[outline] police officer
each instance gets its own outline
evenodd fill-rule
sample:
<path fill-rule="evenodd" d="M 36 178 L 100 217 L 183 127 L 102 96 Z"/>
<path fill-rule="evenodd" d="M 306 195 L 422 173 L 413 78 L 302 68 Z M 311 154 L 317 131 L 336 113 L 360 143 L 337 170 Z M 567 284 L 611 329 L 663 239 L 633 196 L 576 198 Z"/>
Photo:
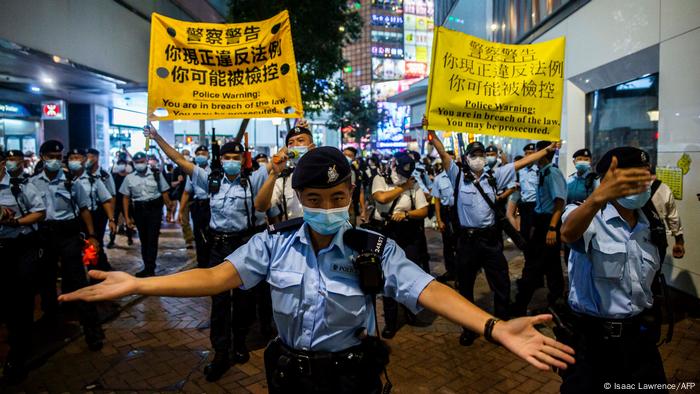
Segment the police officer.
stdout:
<path fill-rule="evenodd" d="M 424 236 L 422 221 L 428 215 L 428 204 L 422 191 L 413 176 L 415 165 L 414 159 L 405 152 L 400 152 L 395 155 L 391 165 L 391 172 L 387 177 L 375 176 L 372 187 L 372 195 L 376 205 L 371 224 L 373 228 L 380 229 L 382 234 L 395 241 L 404 251 L 409 260 L 421 266 L 425 272 L 429 272 L 429 268 L 423 259 L 420 238 Z M 384 296 L 383 303 L 385 322 L 385 327 L 382 332 L 382 337 L 389 339 L 394 337 L 397 331 L 398 304 L 394 298 Z M 408 311 L 407 316 L 409 322 L 415 321 L 415 316 Z"/>
<path fill-rule="evenodd" d="M 536 144 L 537 153 L 546 152 L 538 161 L 538 186 L 536 196 L 535 216 L 533 233 L 529 245 L 530 251 L 519 282 L 518 290 L 513 307 L 513 314 L 522 315 L 526 314 L 527 307 L 535 291 L 540 284 L 542 276 L 546 277 L 549 291 L 548 300 L 551 307 L 558 299 L 564 296 L 564 282 L 561 264 L 561 242 L 559 236 L 561 217 L 565 205 L 567 189 L 565 179 L 561 171 L 551 160 L 555 152 L 547 150 L 552 144 L 548 141 L 541 141 Z"/>
<path fill-rule="evenodd" d="M 183 194 L 180 203 L 181 206 L 188 205 L 191 197 L 193 202 L 189 205 L 189 211 L 192 217 L 194 238 L 197 263 L 199 267 L 206 267 L 209 263 L 209 248 L 206 242 L 209 229 L 209 223 L 211 218 L 210 211 L 210 204 L 208 190 L 200 185 L 195 185 L 192 181 L 190 176 L 187 176 Z M 194 160 L 195 164 L 204 170 L 208 177 L 211 172 L 211 168 L 209 165 L 209 151 L 206 146 L 202 145 L 195 149 L 195 155 Z M 181 210 L 180 215 L 180 224 L 190 220 Z"/>
<path fill-rule="evenodd" d="M 501 230 L 496 224 L 496 214 L 486 199 L 495 202 L 497 191 L 515 182 L 515 172 L 540 159 L 554 149 L 554 144 L 519 161 L 498 167 L 492 172 L 486 171 L 485 148 L 482 143 L 475 141 L 467 145 L 467 154 L 463 162 L 463 170 L 459 169 L 452 158 L 446 153 L 443 145 L 434 132 L 429 130 L 432 135 L 432 143 L 440 154 L 443 166 L 455 190 L 457 212 L 460 226 L 458 232 L 458 254 L 457 273 L 460 293 L 469 300 L 473 300 L 473 288 L 479 270 L 483 267 L 488 282 L 494 294 L 494 307 L 495 315 L 505 319 L 509 315 L 510 281 L 507 262 L 503 253 Z M 467 346 L 471 345 L 476 337 L 475 333 L 465 327 L 460 338 L 460 344 Z M 425 117 L 422 123 L 427 124 Z"/>
<path fill-rule="evenodd" d="M 442 170 L 434 179 L 431 193 L 436 202 L 436 215 L 438 228 L 442 235 L 443 245 L 443 253 L 446 272 L 439 280 L 444 281 L 454 279 L 456 270 L 456 242 L 453 219 L 454 198 L 454 190 L 446 171 Z"/>
<path fill-rule="evenodd" d="M 587 149 L 580 149 L 575 152 L 573 156 L 573 162 L 577 171 L 570 175 L 567 180 L 567 204 L 584 201 L 592 192 L 596 186 L 597 182 L 597 174 L 591 170 L 591 152 Z"/>
<path fill-rule="evenodd" d="M 34 305 L 35 277 L 38 270 L 37 225 L 45 216 L 46 209 L 40 193 L 24 176 L 25 161 L 22 152 L 17 150 L 11 150 L 5 153 L 0 150 L 0 253 L 2 260 L 0 267 L 0 301 L 2 316 L 6 319 L 8 331 L 8 343 L 10 347 L 3 370 L 4 377 L 11 384 L 21 381 L 26 377 L 26 361 L 31 353 L 31 339 Z"/>
<path fill-rule="evenodd" d="M 660 266 L 659 239 L 665 241 L 663 223 L 653 210 L 646 207 L 650 197 L 649 185 L 651 181 L 648 154 L 640 149 L 629 147 L 620 147 L 608 151 L 596 165 L 597 174 L 605 174 L 599 185 L 583 203 L 566 206 L 560 238 L 572 248 L 569 264 L 570 291 L 567 302 L 573 313 L 569 325 L 572 332 L 566 339 L 577 351 L 577 363 L 562 373 L 563 381 L 561 388 L 562 393 L 581 393 L 602 392 L 609 388 L 604 384 L 666 384 L 662 361 L 647 320 L 642 317 L 654 303 L 651 287 Z M 654 236 L 658 223 L 662 230 L 659 238 Z"/>
<path fill-rule="evenodd" d="M 256 209 L 262 212 L 266 212 L 272 208 L 278 208 L 284 221 L 303 216 L 300 201 L 292 188 L 293 175 L 296 163 L 309 151 L 315 148 L 311 132 L 307 127 L 308 123 L 302 119 L 295 127 L 288 131 L 285 140 L 286 148 L 281 149 L 277 155 L 273 156 L 273 161 L 284 162 L 288 167 L 280 171 L 271 172 L 256 197 L 255 203 Z"/>
<path fill-rule="evenodd" d="M 149 167 L 146 154 L 138 151 L 133 157 L 135 171 L 127 175 L 119 190 L 123 197 L 123 211 L 128 224 L 132 228 L 136 226 L 141 244 L 141 252 L 144 268 L 135 275 L 138 277 L 147 277 L 155 275 L 159 236 L 162 220 L 164 203 L 172 205 L 168 195 L 169 186 L 162 174 L 159 170 Z M 132 210 L 130 204 L 134 204 Z"/>
<path fill-rule="evenodd" d="M 356 225 L 358 217 L 363 223 L 367 220 L 366 216 L 365 187 L 364 175 L 362 171 L 360 162 L 357 157 L 358 152 L 356 148 L 350 146 L 343 149 L 343 154 L 345 155 L 351 166 L 352 170 L 351 180 L 354 186 L 353 191 L 350 222 Z"/>
<path fill-rule="evenodd" d="M 88 193 L 90 202 L 89 207 L 93 223 L 93 227 L 96 238 L 100 244 L 98 255 L 97 268 L 101 270 L 112 270 L 103 248 L 103 242 L 105 230 L 108 223 L 111 232 L 116 232 L 116 222 L 114 217 L 113 204 L 113 195 L 104 181 L 112 180 L 109 174 L 95 173 L 93 170 L 96 165 L 99 170 L 99 165 L 96 164 L 96 155 L 79 148 L 73 148 L 68 153 L 68 167 L 73 183 L 80 184 Z M 115 187 L 112 181 L 111 187 Z"/>
<path fill-rule="evenodd" d="M 520 217 L 520 233 L 528 244 L 532 235 L 532 229 L 534 225 L 534 211 L 536 203 L 536 199 L 537 187 L 539 178 L 538 173 L 538 168 L 536 164 L 532 163 L 518 171 L 519 188 L 520 196 L 517 206 Z M 523 148 L 524 158 L 535 153 L 535 143 L 529 143 Z M 526 249 L 525 254 L 525 259 L 528 259 L 528 252 Z"/>
<path fill-rule="evenodd" d="M 303 218 L 281 224 L 255 236 L 218 265 L 208 269 L 189 270 L 169 276 L 140 280 L 122 272 L 89 273 L 105 282 L 82 291 L 63 295 L 60 300 L 99 300 L 121 297 L 132 293 L 188 297 L 212 295 L 227 289 L 241 287 L 249 289 L 264 279 L 270 283 L 279 337 L 270 344 L 264 355 L 270 393 L 380 393 L 382 386 L 379 374 L 388 361 L 388 353 L 376 337 L 373 296 L 363 291 L 376 274 L 359 277 L 361 272 L 382 273 L 384 280 L 378 282 L 383 293 L 398 300 L 415 312 L 425 308 L 484 335 L 541 369 L 547 369 L 549 365 L 564 368 L 573 361 L 571 349 L 539 333 L 533 326 L 552 318 L 546 315 L 501 322 L 462 298 L 450 288 L 439 283 L 409 260 L 393 240 L 360 230 L 353 230 L 348 222 L 351 199 L 350 167 L 340 151 L 331 147 L 321 147 L 309 152 L 299 161 L 293 183 L 305 210 Z M 356 249 L 366 252 L 362 272 L 351 261 L 360 261 Z M 373 240 L 372 246 L 379 251 L 371 253 L 357 242 Z"/>
<path fill-rule="evenodd" d="M 30 179 L 31 184 L 41 193 L 46 207 L 46 219 L 39 224 L 43 241 L 43 252 L 42 263 L 46 264 L 45 268 L 48 278 L 49 294 L 44 294 L 45 298 L 52 296 L 52 300 L 45 300 L 46 314 L 57 316 L 57 305 L 51 302 L 56 299 L 55 292 L 58 264 L 60 259 L 62 291 L 67 293 L 89 285 L 82 259 L 84 243 L 81 227 L 86 230 L 85 238 L 98 250 L 99 243 L 95 236 L 90 209 L 90 196 L 80 183 L 74 183 L 69 173 L 65 175 L 61 165 L 63 154 L 63 145 L 57 140 L 48 140 L 41 145 L 40 152 L 44 165 L 42 171 Z M 93 304 L 82 303 L 78 305 L 80 320 L 88 346 L 93 352 L 102 349 L 104 336 L 98 320 L 97 311 Z"/>
<path fill-rule="evenodd" d="M 116 191 L 114 209 L 114 217 L 117 222 L 121 214 L 123 217 L 123 196 L 119 191 L 124 180 L 128 174 L 127 169 L 127 164 L 126 160 L 120 158 L 114 167 L 112 175 Z M 124 217 L 124 223 L 125 233 L 127 237 L 127 243 L 130 247 L 133 243 L 133 231 L 131 227 L 126 224 L 126 217 Z M 117 233 L 116 231 L 110 231 L 110 240 L 107 246 L 108 249 L 113 248 Z"/>
<path fill-rule="evenodd" d="M 254 199 L 268 175 L 268 166 L 262 166 L 251 174 L 247 174 L 243 164 L 244 147 L 240 143 L 232 142 L 224 144 L 220 150 L 222 168 L 224 173 L 222 178 L 212 179 L 216 175 L 199 165 L 195 165 L 186 160 L 159 135 L 155 128 L 146 126 L 144 130 L 147 138 L 152 138 L 169 158 L 182 168 L 191 181 L 193 188 L 200 190 L 210 198 L 209 238 L 207 244 L 210 249 L 208 267 L 214 266 L 239 247 L 247 242 L 253 234 L 265 230 L 265 213 L 255 210 Z M 227 290 L 213 296 L 210 320 L 210 339 L 215 352 L 214 360 L 204 368 L 207 381 L 217 381 L 230 367 L 231 363 L 246 363 L 249 359 L 249 353 L 245 344 L 246 335 L 255 315 L 255 302 L 254 293 L 249 290 L 234 289 L 232 294 Z M 230 339 L 233 330 L 233 345 Z M 284 168 L 282 163 L 277 170 Z"/>

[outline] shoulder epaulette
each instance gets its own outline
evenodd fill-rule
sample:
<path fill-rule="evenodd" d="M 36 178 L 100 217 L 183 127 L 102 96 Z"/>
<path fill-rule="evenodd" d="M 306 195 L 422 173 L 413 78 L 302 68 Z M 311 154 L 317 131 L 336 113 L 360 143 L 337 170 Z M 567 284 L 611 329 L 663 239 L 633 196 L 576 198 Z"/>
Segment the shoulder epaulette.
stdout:
<path fill-rule="evenodd" d="M 272 224 L 268 226 L 268 233 L 272 234 L 295 230 L 299 228 L 303 225 L 304 221 L 303 217 L 300 217 L 292 219 L 280 223 Z"/>

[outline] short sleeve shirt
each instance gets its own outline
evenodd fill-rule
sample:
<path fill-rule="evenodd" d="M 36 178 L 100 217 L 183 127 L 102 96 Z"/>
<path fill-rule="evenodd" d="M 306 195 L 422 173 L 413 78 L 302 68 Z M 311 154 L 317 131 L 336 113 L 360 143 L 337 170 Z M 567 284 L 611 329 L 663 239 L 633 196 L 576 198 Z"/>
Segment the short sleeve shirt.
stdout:
<path fill-rule="evenodd" d="M 394 212 L 406 212 L 415 209 L 420 209 L 429 205 L 420 187 L 416 184 L 412 190 L 406 190 L 398 197 L 398 201 L 395 206 Z M 390 191 L 399 186 L 388 185 L 385 179 L 380 176 L 376 176 L 373 181 L 372 189 L 372 193 Z M 392 201 L 385 204 L 381 204 L 375 200 L 375 208 L 374 219 L 379 220 L 385 220 L 381 217 L 381 213 L 389 213 L 389 211 L 394 202 Z M 414 207 L 412 207 L 412 199 L 413 201 Z"/>

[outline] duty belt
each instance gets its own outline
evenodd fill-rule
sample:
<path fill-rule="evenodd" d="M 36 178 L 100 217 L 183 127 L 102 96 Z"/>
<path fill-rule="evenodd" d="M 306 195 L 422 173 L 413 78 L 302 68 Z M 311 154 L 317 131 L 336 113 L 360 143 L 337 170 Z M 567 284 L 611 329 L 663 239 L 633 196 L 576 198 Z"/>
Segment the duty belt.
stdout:
<path fill-rule="evenodd" d="M 224 232 L 212 229 L 210 229 L 210 234 L 212 239 L 216 241 L 224 241 L 236 238 L 248 237 L 253 235 L 264 230 L 266 226 L 259 226 L 252 229 L 236 232 Z"/>
<path fill-rule="evenodd" d="M 319 352 L 301 351 L 293 349 L 284 344 L 279 337 L 269 344 L 275 347 L 279 350 L 280 355 L 277 361 L 277 367 L 287 372 L 300 376 L 310 376 L 313 374 L 323 374 L 338 368 L 353 368 L 359 366 L 365 356 L 360 344 L 340 352 Z"/>
<path fill-rule="evenodd" d="M 81 231 L 79 219 L 75 218 L 76 219 L 60 220 L 47 220 L 39 223 L 40 230 L 45 231 L 51 233 L 61 234 L 65 235 L 65 233 L 75 233 Z"/>
<path fill-rule="evenodd" d="M 604 339 L 617 339 L 632 335 L 639 334 L 641 326 L 641 320 L 638 316 L 622 319 L 608 319 L 595 317 L 577 313 L 573 313 L 580 324 L 580 328 L 587 333 L 600 336 Z"/>
<path fill-rule="evenodd" d="M 146 201 L 133 201 L 134 205 L 134 207 L 141 208 L 146 208 L 155 207 L 164 203 L 162 197 L 158 197 L 158 198 L 152 200 Z"/>
<path fill-rule="evenodd" d="M 498 234 L 498 231 L 495 226 L 492 226 L 483 228 L 479 228 L 465 227 L 461 226 L 459 234 L 464 237 L 470 238 L 479 236 L 482 237 L 490 237 Z"/>

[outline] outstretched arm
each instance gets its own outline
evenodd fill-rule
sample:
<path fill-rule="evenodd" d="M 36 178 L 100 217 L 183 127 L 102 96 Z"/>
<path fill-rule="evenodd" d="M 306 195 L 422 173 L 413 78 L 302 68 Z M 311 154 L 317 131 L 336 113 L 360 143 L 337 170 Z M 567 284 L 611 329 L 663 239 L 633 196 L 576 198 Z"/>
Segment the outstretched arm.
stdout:
<path fill-rule="evenodd" d="M 575 362 L 573 349 L 551 338 L 545 336 L 535 329 L 535 325 L 551 320 L 552 315 L 540 315 L 533 317 L 525 317 L 496 323 L 492 332 L 493 339 L 515 354 L 539 369 L 547 371 L 551 367 L 566 369 L 567 365 Z M 418 301 L 424 307 L 460 325 L 480 334 L 484 333 L 485 323 L 493 317 L 462 297 L 452 289 L 436 281 L 432 281 L 420 294 Z"/>
<path fill-rule="evenodd" d="M 441 159 L 443 168 L 445 171 L 449 171 L 452 163 L 452 158 L 446 151 L 441 141 L 437 136 L 434 130 L 427 130 L 430 137 L 430 143 L 435 147 L 439 154 Z M 427 118 L 424 114 L 422 121 L 423 128 L 427 129 Z"/>
<path fill-rule="evenodd" d="M 99 301 L 119 298 L 134 294 L 159 296 L 184 297 L 211 296 L 233 288 L 241 286 L 242 282 L 240 276 L 232 263 L 225 261 L 214 267 L 206 269 L 195 269 L 164 276 L 145 278 L 136 278 L 127 273 L 117 271 L 107 272 L 95 270 L 89 271 L 90 278 L 103 281 L 98 284 L 86 287 L 71 293 L 61 295 L 58 301 Z"/>
<path fill-rule="evenodd" d="M 194 163 L 190 162 L 175 149 L 166 142 L 153 126 L 149 123 L 149 125 L 143 128 L 145 137 L 153 139 L 168 157 L 178 165 L 186 174 L 191 175 L 194 170 Z"/>

